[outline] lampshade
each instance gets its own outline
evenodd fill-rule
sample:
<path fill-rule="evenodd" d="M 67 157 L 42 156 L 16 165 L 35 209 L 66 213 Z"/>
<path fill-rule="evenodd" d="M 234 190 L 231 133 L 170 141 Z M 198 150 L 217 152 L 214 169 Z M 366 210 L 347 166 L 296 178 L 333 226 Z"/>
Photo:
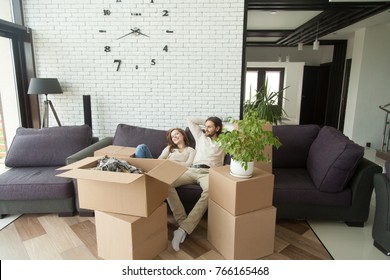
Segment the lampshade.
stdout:
<path fill-rule="evenodd" d="M 63 92 L 59 83 L 58 79 L 54 78 L 31 78 L 27 94 L 59 94 L 63 93 Z"/>
<path fill-rule="evenodd" d="M 303 49 L 303 44 L 304 43 L 300 42 L 298 44 L 298 51 L 302 51 Z"/>

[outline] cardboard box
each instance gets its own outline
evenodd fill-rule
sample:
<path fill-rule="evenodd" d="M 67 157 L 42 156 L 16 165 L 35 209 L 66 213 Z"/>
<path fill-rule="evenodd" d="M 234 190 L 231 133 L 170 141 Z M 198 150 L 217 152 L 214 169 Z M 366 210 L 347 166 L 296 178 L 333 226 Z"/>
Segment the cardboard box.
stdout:
<path fill-rule="evenodd" d="M 105 147 L 94 152 L 94 156 L 102 156 L 115 157 L 115 158 L 127 160 L 128 158 L 133 157 L 135 152 L 136 148 L 132 147 L 126 147 L 120 146 L 110 145 L 106 147 Z"/>
<path fill-rule="evenodd" d="M 113 260 L 122 260 L 126 259 L 137 260 L 153 259 L 159 254 L 167 248 L 168 244 L 167 213 L 167 208 L 165 203 L 164 203 L 154 211 L 149 217 L 145 218 L 105 212 L 95 211 L 96 234 L 97 238 L 98 255 L 104 259 Z"/>
<path fill-rule="evenodd" d="M 136 174 L 117 172 L 94 170 L 100 157 L 89 157 L 72 164 L 59 168 L 59 170 L 69 170 L 57 176 L 77 179 L 78 189 L 79 204 L 81 208 L 103 211 L 122 214 L 146 217 L 152 213 L 167 198 L 169 185 L 173 183 L 181 175 L 188 169 L 173 161 L 153 159 L 129 158 L 127 162 L 145 171 L 145 174 Z"/>
<path fill-rule="evenodd" d="M 233 215 L 240 215 L 249 212 L 272 206 L 274 183 L 274 175 L 258 168 L 254 168 L 254 172 L 252 177 L 248 179 L 243 179 L 230 175 L 230 165 L 210 169 L 209 174 L 209 198 L 217 203 Z"/>
<path fill-rule="evenodd" d="M 271 254 L 274 252 L 275 225 L 276 221 L 276 207 L 270 207 L 237 216 L 232 215 L 212 200 L 209 200 L 208 215 L 208 241 L 227 259 L 258 259 Z"/>

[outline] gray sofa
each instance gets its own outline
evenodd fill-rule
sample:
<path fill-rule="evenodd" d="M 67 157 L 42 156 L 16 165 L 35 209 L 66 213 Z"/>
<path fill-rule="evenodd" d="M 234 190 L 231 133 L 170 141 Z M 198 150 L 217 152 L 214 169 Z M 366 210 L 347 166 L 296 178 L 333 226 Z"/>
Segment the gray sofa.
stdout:
<path fill-rule="evenodd" d="M 335 128 L 325 126 L 321 128 L 316 125 L 284 125 L 272 127 L 274 133 L 283 145 L 277 150 L 273 149 L 273 171 L 275 178 L 273 203 L 277 210 L 277 219 L 306 219 L 343 221 L 352 226 L 364 226 L 364 222 L 368 219 L 370 202 L 373 190 L 373 180 L 374 174 L 382 172 L 382 167 L 364 158 L 364 148 L 354 143 Z"/>
<path fill-rule="evenodd" d="M 382 252 L 388 256 L 390 256 L 390 161 L 387 161 L 385 165 L 386 173 L 379 174 L 375 174 L 374 179 L 374 185 L 376 197 L 376 206 L 375 215 L 372 232 L 372 236 L 374 240 L 374 246 L 378 248 Z"/>
<path fill-rule="evenodd" d="M 65 165 L 67 157 L 91 145 L 93 141 L 92 132 L 91 128 L 85 124 L 81 126 L 65 126 L 39 129 L 25 128 L 18 128 L 12 143 L 7 153 L 5 164 L 10 169 L 0 175 L 0 216 L 11 214 L 34 213 L 57 213 L 61 216 L 70 216 L 76 214 L 74 185 L 71 179 L 54 176 L 60 173 L 57 168 Z"/>
<path fill-rule="evenodd" d="M 349 225 L 363 226 L 368 217 L 370 200 L 373 189 L 373 174 L 382 172 L 382 168 L 374 163 L 363 158 L 364 148 L 355 144 L 340 132 L 335 129 L 328 127 L 321 128 L 316 125 L 284 125 L 274 127 L 273 131 L 282 143 L 282 147 L 277 150 L 273 149 L 273 172 L 275 176 L 275 184 L 273 202 L 277 209 L 277 218 L 282 219 L 318 219 L 344 221 Z M 135 146 L 142 143 L 148 144 L 155 159 L 166 145 L 165 131 L 122 124 L 118 124 L 114 137 L 107 137 L 74 155 L 68 158 L 68 164 L 88 156 L 92 156 L 95 151 L 108 145 Z M 187 212 L 191 210 L 200 196 L 202 189 L 197 185 L 187 185 L 176 188 Z M 191 133 L 186 129 L 187 134 L 193 147 L 195 143 Z M 225 165 L 230 161 L 228 155 L 225 159 Z"/>

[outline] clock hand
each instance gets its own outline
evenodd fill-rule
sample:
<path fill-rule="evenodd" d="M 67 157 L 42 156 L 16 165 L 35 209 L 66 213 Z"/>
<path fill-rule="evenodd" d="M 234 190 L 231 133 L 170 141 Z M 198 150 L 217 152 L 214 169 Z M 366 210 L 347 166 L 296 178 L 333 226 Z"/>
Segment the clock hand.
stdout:
<path fill-rule="evenodd" d="M 125 37 L 130 35 L 134 33 L 137 33 L 137 31 L 136 31 L 132 29 L 131 28 L 132 31 L 116 39 L 118 40 Z"/>
<path fill-rule="evenodd" d="M 149 37 L 149 36 L 141 32 L 139 28 L 138 28 L 134 30 L 133 29 L 131 29 L 139 35 L 143 35 L 144 36 Z"/>
<path fill-rule="evenodd" d="M 130 35 L 134 33 L 137 35 L 142 35 L 148 37 L 149 37 L 149 36 L 139 31 L 141 30 L 139 28 L 135 28 L 130 30 L 132 31 L 116 39 L 118 40 L 125 37 Z"/>

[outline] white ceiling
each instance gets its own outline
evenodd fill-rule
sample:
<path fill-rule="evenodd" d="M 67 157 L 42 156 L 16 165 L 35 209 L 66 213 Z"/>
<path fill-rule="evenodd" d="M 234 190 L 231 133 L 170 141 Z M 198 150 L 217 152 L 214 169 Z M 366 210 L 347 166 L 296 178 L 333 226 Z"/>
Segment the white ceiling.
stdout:
<path fill-rule="evenodd" d="M 326 40 L 347 39 L 351 37 L 356 30 L 366 27 L 369 27 L 374 26 L 380 24 L 386 24 L 390 26 L 390 10 L 388 10 L 381 13 L 366 19 L 355 24 L 351 25 L 346 28 L 337 31 L 321 38 Z"/>
<path fill-rule="evenodd" d="M 295 29 L 322 12 L 323 11 L 265 11 L 249 10 L 248 13 L 247 30 L 288 30 Z"/>
<path fill-rule="evenodd" d="M 279 11 L 255 10 L 248 10 L 247 26 L 247 30 L 294 30 L 322 12 L 323 11 L 289 11 L 283 10 Z M 342 29 L 327 35 L 320 37 L 321 40 L 334 40 L 347 39 L 353 36 L 353 33 L 360 28 L 373 26 L 379 24 L 390 24 L 390 10 L 388 10 L 383 12 Z M 281 37 L 248 37 L 246 42 L 275 42 Z M 334 0 L 331 2 L 360 2 L 355 0 L 345 1 L 347 0 Z M 370 2 L 369 0 L 365 0 L 364 2 Z M 381 2 L 389 2 L 384 0 Z M 374 2 L 380 2 L 379 0 Z"/>

